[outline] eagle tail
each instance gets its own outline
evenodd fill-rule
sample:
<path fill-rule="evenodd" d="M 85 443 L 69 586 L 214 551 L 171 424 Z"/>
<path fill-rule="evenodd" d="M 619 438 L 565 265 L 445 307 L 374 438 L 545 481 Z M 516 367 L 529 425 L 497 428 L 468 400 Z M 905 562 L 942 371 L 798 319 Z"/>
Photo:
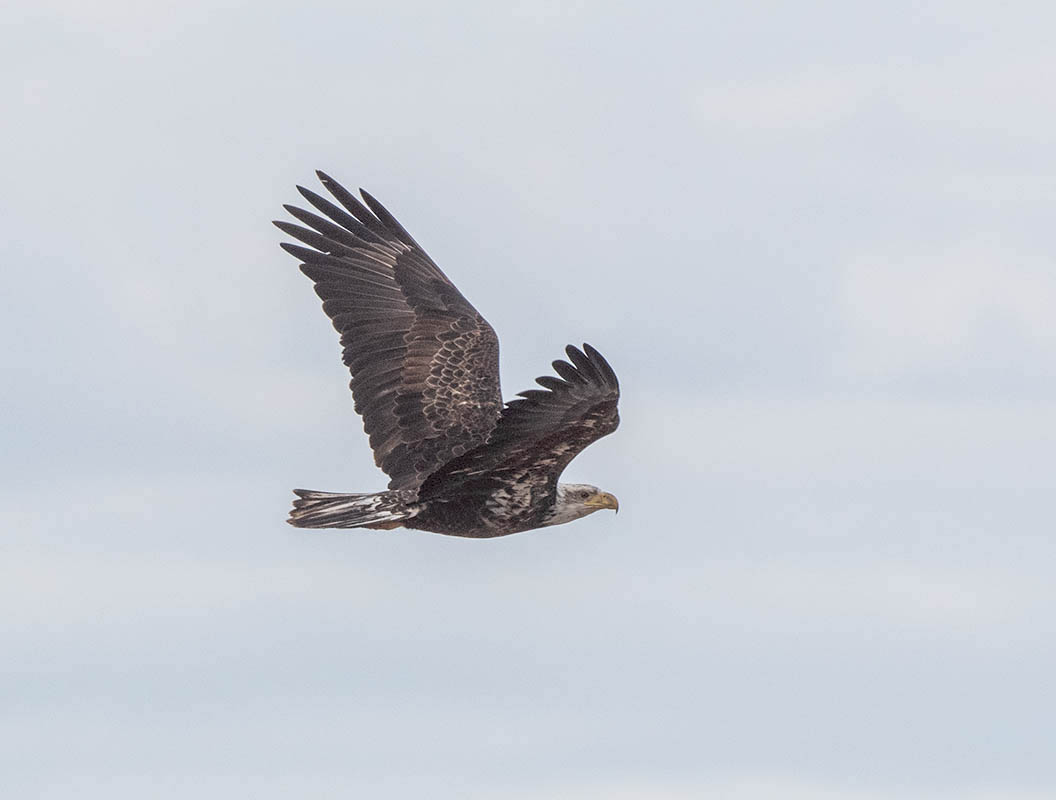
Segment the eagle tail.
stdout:
<path fill-rule="evenodd" d="M 293 492 L 299 497 L 294 503 L 287 522 L 294 526 L 304 528 L 358 528 L 389 529 L 402 526 L 403 521 L 417 515 L 417 510 L 409 504 L 404 492 L 392 491 L 368 494 L 346 494 L 297 489 Z"/>

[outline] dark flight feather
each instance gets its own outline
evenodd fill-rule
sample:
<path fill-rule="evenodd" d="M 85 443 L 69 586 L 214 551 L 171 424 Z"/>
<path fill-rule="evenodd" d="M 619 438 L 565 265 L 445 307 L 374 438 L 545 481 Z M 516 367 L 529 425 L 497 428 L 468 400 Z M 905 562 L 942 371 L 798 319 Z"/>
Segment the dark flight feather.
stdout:
<path fill-rule="evenodd" d="M 365 206 L 329 177 L 320 173 L 320 179 L 345 210 L 301 186 L 301 195 L 326 218 L 291 205 L 283 207 L 307 228 L 276 220 L 279 229 L 310 247 L 288 244 L 283 247 L 302 261 L 302 270 L 314 281 L 325 312 L 341 335 L 345 362 L 352 374 L 351 386 L 357 412 L 362 414 L 377 464 L 390 476 L 390 489 L 417 488 L 429 474 L 459 453 L 486 441 L 502 409 L 498 363 L 498 340 L 492 328 L 378 201 L 364 194 Z"/>

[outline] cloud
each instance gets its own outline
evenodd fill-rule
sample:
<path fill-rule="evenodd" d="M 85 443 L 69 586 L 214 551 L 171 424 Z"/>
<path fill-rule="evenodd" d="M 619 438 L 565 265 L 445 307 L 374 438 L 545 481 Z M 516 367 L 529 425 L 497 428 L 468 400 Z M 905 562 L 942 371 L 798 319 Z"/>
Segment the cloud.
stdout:
<path fill-rule="evenodd" d="M 8 333 L 0 579 L 6 661 L 1 731 L 13 797 L 215 797 L 554 797 L 1029 798 L 1028 781 L 1054 786 L 1047 746 L 1053 714 L 1044 692 L 1054 656 L 1036 621 L 1051 618 L 1056 417 L 1042 386 L 1055 386 L 1051 238 L 1053 136 L 1051 10 L 1022 13 L 981 3 L 750 5 L 656 13 L 639 4 L 522 4 L 515 10 L 431 4 L 264 4 L 45 0 L 4 54 L 9 93 L 28 102 L 9 130 L 12 158 L 0 216 L 11 299 L 0 323 Z M 621 432 L 589 449 L 568 473 L 620 494 L 622 513 L 499 541 L 473 542 L 402 531 L 303 534 L 283 524 L 292 486 L 360 491 L 384 486 L 353 412 L 335 334 L 268 223 L 318 165 L 384 199 L 501 333 L 507 395 L 526 387 L 568 340 L 593 342 L 613 360 L 625 389 Z"/>
<path fill-rule="evenodd" d="M 1051 486 L 1049 466 L 1056 441 L 1055 413 L 1048 404 L 1018 397 L 936 398 L 880 395 L 867 384 L 822 397 L 816 395 L 767 397 L 738 392 L 703 398 L 672 394 L 633 406 L 612 446 L 617 451 L 615 468 L 600 460 L 597 469 L 611 470 L 616 480 L 627 464 L 637 463 L 663 476 L 662 481 L 684 481 L 696 487 L 718 480 L 737 480 L 754 487 L 876 486 L 884 482 L 919 482 L 933 489 L 966 487 L 1017 488 Z"/>
<path fill-rule="evenodd" d="M 870 98 L 875 88 L 854 75 L 838 74 L 828 70 L 812 70 L 797 75 L 755 79 L 701 87 L 693 93 L 692 115 L 700 124 L 726 126 L 746 131 L 791 130 L 811 131 L 826 127 L 854 112 L 856 107 Z"/>
<path fill-rule="evenodd" d="M 702 124 L 752 133 L 814 131 L 825 129 L 864 111 L 883 111 L 886 116 L 955 129 L 970 136 L 985 132 L 1008 135 L 1040 143 L 1056 129 L 1056 117 L 1037 100 L 1056 79 L 1056 58 L 1043 48 L 1036 53 L 1010 55 L 995 50 L 982 59 L 977 54 L 953 56 L 933 62 L 906 57 L 864 61 L 837 69 L 816 65 L 728 79 L 725 83 L 699 84 L 690 95 L 692 116 Z"/>
<path fill-rule="evenodd" d="M 538 791 L 527 790 L 493 795 L 504 800 L 542 800 L 555 797 L 567 797 L 579 800 L 695 800 L 706 797 L 715 800 L 831 800 L 893 800 L 907 796 L 902 788 L 866 789 L 848 785 L 818 783 L 791 778 L 746 776 L 696 782 L 665 781 L 641 782 L 635 780 L 556 787 Z M 917 800 L 1044 800 L 1046 793 L 1011 786 L 982 789 L 962 786 L 955 790 L 914 790 L 912 796 Z"/>
<path fill-rule="evenodd" d="M 843 300 L 851 338 L 840 358 L 844 368 L 863 375 L 882 376 L 913 370 L 968 371 L 1000 353 L 1028 371 L 1056 375 L 1056 328 L 1051 324 L 1056 304 L 1056 263 L 1033 252 L 1022 252 L 991 237 L 975 237 L 936 251 L 873 255 L 856 258 L 845 270 Z M 1029 354 L 1029 361 L 1016 354 Z"/>

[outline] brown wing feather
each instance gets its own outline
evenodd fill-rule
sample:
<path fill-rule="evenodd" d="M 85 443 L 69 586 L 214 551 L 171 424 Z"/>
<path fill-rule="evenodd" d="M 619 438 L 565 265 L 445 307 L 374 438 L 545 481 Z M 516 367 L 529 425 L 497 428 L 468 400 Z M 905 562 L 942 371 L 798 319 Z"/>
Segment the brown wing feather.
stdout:
<path fill-rule="evenodd" d="M 569 462 L 591 443 L 617 429 L 619 422 L 618 410 L 619 388 L 615 373 L 599 352 L 586 343 L 582 351 L 570 345 L 565 349 L 571 362 L 555 361 L 553 366 L 560 377 L 546 376 L 536 379 L 545 389 L 526 390 L 507 404 L 498 423 L 487 442 L 449 463 L 430 476 L 421 487 L 420 496 L 425 499 L 479 492 L 493 492 L 505 486 L 509 493 L 519 493 L 540 510 L 552 502 L 558 478 Z"/>
<path fill-rule="evenodd" d="M 363 418 L 377 465 L 390 476 L 390 489 L 416 488 L 438 467 L 485 442 L 502 410 L 498 360 L 498 341 L 495 332 L 391 214 L 369 194 L 362 192 L 365 204 L 322 172 L 318 177 L 342 207 L 300 186 L 301 195 L 325 217 L 288 205 L 287 211 L 306 227 L 277 221 L 278 228 L 309 247 L 285 243 L 281 246 L 302 261 L 301 270 L 313 280 L 324 309 L 341 335 L 344 363 L 350 368 L 355 409 Z"/>

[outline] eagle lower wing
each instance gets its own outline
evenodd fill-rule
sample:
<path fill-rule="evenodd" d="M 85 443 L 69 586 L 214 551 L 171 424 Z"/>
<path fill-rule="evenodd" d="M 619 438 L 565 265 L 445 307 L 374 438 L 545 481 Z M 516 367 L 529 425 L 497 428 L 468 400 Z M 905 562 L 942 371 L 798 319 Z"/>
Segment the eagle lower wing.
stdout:
<path fill-rule="evenodd" d="M 559 377 L 545 376 L 535 379 L 544 388 L 527 390 L 508 403 L 488 441 L 442 467 L 424 482 L 419 493 L 422 500 L 462 494 L 487 493 L 516 484 L 533 506 L 552 502 L 559 476 L 570 461 L 591 443 L 615 431 L 619 423 L 618 409 L 619 387 L 615 372 L 597 350 L 585 343 L 582 351 L 570 345 L 565 349 L 570 361 L 556 360 L 552 364 Z"/>
<path fill-rule="evenodd" d="M 341 336 L 344 362 L 352 374 L 351 388 L 356 410 L 362 417 L 378 466 L 390 476 L 389 489 L 417 488 L 435 469 L 486 441 L 502 411 L 497 334 L 391 214 L 362 189 L 363 203 L 323 172 L 316 173 L 341 207 L 301 186 L 297 191 L 326 218 L 287 204 L 286 210 L 306 227 L 277 220 L 274 225 L 309 247 L 286 243 L 280 246 L 302 261 L 301 270 L 313 281 L 326 313 Z"/>

